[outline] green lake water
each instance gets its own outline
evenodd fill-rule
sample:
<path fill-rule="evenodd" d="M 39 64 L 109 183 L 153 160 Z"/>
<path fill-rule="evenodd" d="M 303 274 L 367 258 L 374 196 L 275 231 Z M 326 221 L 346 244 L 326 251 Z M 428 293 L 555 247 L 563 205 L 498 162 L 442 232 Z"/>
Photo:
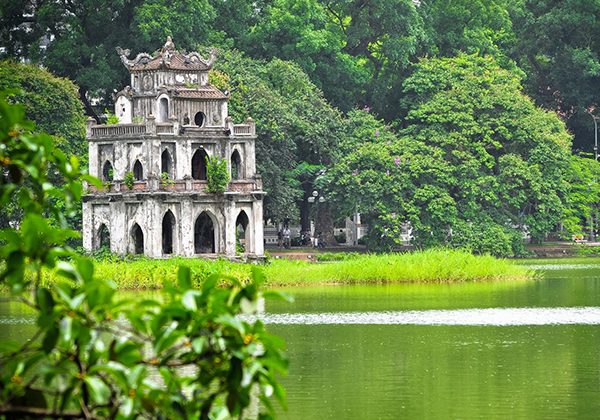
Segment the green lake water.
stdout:
<path fill-rule="evenodd" d="M 579 259 L 575 260 L 532 260 L 524 262 L 540 270 L 544 275 L 536 281 L 490 283 L 414 285 L 338 286 L 284 289 L 295 297 L 295 303 L 267 302 L 264 318 L 270 330 L 286 339 L 290 362 L 289 375 L 282 379 L 288 395 L 288 410 L 280 413 L 282 419 L 311 419 L 486 418 L 537 418 L 541 419 L 596 418 L 600 417 L 600 259 Z M 18 305 L 0 304 L 0 338 L 24 339 L 33 329 L 31 316 Z"/>
<path fill-rule="evenodd" d="M 288 393 L 288 410 L 280 416 L 287 419 L 367 419 L 430 418 L 481 419 L 500 418 L 598 418 L 600 414 L 600 327 L 597 316 L 586 324 L 578 324 L 578 316 L 570 320 L 573 324 L 551 324 L 553 307 L 569 312 L 584 307 L 579 316 L 600 307 L 600 259 L 527 261 L 545 273 L 538 281 L 441 285 L 396 285 L 323 287 L 285 290 L 295 296 L 295 303 L 271 302 L 267 303 L 267 314 L 280 314 L 281 318 L 269 329 L 286 339 L 290 363 L 289 374 L 283 381 Z M 433 313 L 440 316 L 435 325 L 410 324 L 427 318 Z M 474 308 L 505 308 L 495 312 L 479 311 Z M 308 315 L 317 316 L 308 324 L 301 323 Z M 525 316 L 515 308 L 531 308 Z M 482 323 L 487 325 L 460 325 L 461 322 Z M 393 324 L 382 325 L 387 316 Z M 377 316 L 379 324 L 368 323 Z M 507 321 L 518 325 L 500 325 Z M 284 324 L 288 317 L 293 324 Z"/>

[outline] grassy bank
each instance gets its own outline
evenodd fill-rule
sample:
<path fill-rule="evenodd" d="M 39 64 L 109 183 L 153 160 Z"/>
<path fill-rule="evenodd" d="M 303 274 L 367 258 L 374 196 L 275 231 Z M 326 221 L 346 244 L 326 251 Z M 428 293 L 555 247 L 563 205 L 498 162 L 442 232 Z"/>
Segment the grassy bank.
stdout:
<path fill-rule="evenodd" d="M 448 283 L 478 281 L 492 281 L 533 278 L 533 271 L 512 262 L 487 256 L 474 256 L 465 252 L 449 250 L 429 250 L 412 253 L 375 255 L 361 254 L 345 254 L 344 258 L 339 257 L 322 259 L 326 262 L 315 263 L 282 259 L 274 260 L 262 267 L 269 286 L 406 282 Z M 132 290 L 161 288 L 165 280 L 176 283 L 177 268 L 182 264 L 190 267 L 195 284 L 199 286 L 207 276 L 213 273 L 220 273 L 233 276 L 243 281 L 249 280 L 252 265 L 235 263 L 224 260 L 211 261 L 202 259 L 173 258 L 164 260 L 138 259 L 126 261 L 117 259 L 95 261 L 95 276 L 113 280 L 119 288 Z M 44 276 L 44 283 L 50 283 L 57 280 L 56 274 L 48 271 Z"/>
<path fill-rule="evenodd" d="M 282 285 L 322 284 L 326 283 L 337 284 L 411 282 L 444 283 L 479 281 L 493 281 L 515 279 L 529 279 L 534 277 L 534 272 L 509 261 L 488 256 L 476 256 L 461 251 L 449 250 L 427 250 L 417 252 L 398 254 L 368 255 L 354 254 L 343 259 L 315 264 L 301 261 L 277 260 L 268 267 L 266 273 L 270 285 Z"/>

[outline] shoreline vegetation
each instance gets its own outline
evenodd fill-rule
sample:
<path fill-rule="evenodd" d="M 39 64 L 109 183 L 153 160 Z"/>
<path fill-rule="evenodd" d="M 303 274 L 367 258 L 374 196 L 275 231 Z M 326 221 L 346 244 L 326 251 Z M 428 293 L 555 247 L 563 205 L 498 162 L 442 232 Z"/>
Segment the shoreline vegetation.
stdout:
<path fill-rule="evenodd" d="M 261 267 L 266 279 L 266 287 L 359 284 L 410 283 L 451 283 L 485 281 L 528 280 L 535 278 L 535 272 L 510 260 L 500 259 L 488 255 L 476 256 L 464 251 L 433 249 L 400 254 L 324 254 L 319 262 L 296 261 L 283 259 L 272 259 Z M 114 257 L 110 258 L 94 259 L 95 277 L 114 281 L 119 290 L 150 290 L 162 288 L 165 282 L 177 283 L 177 268 L 182 265 L 189 267 L 194 287 L 199 287 L 209 275 L 216 273 L 234 277 L 244 282 L 249 281 L 254 264 L 231 262 L 225 259 L 209 260 L 198 258 L 147 259 L 147 258 L 132 259 Z M 60 279 L 53 271 L 46 271 L 43 275 L 43 284 L 51 284 Z"/>

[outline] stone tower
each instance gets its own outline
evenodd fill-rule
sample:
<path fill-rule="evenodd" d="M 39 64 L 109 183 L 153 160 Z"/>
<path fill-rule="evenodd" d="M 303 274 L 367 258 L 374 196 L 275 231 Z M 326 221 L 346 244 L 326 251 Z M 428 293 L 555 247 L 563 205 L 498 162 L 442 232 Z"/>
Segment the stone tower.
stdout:
<path fill-rule="evenodd" d="M 251 257 L 263 255 L 263 193 L 261 177 L 255 172 L 255 126 L 251 117 L 243 124 L 234 124 L 228 114 L 228 95 L 208 83 L 208 74 L 216 56 L 212 50 L 208 61 L 195 52 L 187 54 L 176 51 L 170 36 L 162 49 L 153 55 L 142 53 L 129 60 L 129 50 L 116 49 L 130 73 L 131 84 L 116 95 L 115 112 L 120 124 L 97 126 L 91 118 L 88 122 L 87 135 L 89 150 L 89 172 L 103 181 L 104 187 L 100 189 L 90 186 L 83 200 L 83 242 L 86 249 L 95 250 L 105 245 L 118 254 L 144 254 L 150 257 L 162 257 L 170 255 L 194 256 L 201 254 L 220 254 L 232 257 L 240 253 Z M 225 159 L 231 179 L 224 193 L 207 193 L 207 157 L 214 156 Z"/>

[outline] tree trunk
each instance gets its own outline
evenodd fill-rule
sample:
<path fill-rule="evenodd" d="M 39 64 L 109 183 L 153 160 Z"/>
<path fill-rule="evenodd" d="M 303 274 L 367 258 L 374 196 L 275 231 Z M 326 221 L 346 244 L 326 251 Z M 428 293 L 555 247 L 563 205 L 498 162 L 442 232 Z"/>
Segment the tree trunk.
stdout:
<path fill-rule="evenodd" d="M 92 116 L 96 121 L 98 123 L 100 123 L 100 120 L 87 98 L 87 91 L 84 87 L 79 87 L 79 93 L 80 99 L 85 107 L 85 111 L 88 116 Z"/>
<path fill-rule="evenodd" d="M 322 203 L 317 203 L 316 213 L 315 218 L 315 229 L 317 236 L 321 231 L 323 240 L 327 246 L 336 245 L 337 243 L 334 237 L 334 221 L 331 209 L 327 201 Z"/>

